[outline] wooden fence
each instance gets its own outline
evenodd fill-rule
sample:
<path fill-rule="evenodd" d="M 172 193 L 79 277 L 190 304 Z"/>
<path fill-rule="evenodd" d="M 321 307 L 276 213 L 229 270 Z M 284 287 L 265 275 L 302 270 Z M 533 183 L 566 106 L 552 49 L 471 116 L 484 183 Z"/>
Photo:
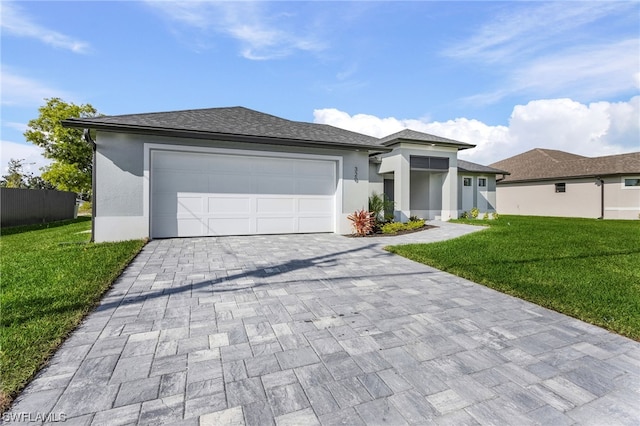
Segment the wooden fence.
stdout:
<path fill-rule="evenodd" d="M 41 190 L 6 188 L 0 188 L 0 226 L 5 227 L 43 223 L 72 219 L 77 215 L 76 204 L 76 194 L 72 192 L 65 192 L 53 190 Z"/>

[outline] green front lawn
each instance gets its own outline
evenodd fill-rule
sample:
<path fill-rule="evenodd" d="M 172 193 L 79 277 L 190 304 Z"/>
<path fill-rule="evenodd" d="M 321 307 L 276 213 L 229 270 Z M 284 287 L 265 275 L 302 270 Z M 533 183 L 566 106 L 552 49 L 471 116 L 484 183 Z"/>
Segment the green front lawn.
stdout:
<path fill-rule="evenodd" d="M 452 240 L 429 244 L 416 244 L 388 247 L 389 251 L 549 308 L 597 325 L 640 341 L 640 221 L 630 221 L 514 216 L 502 216 L 495 221 L 478 221 L 489 225 L 488 229 Z M 474 224 L 479 222 L 462 220 L 458 222 Z"/>
<path fill-rule="evenodd" d="M 4 411 L 10 402 L 44 363 L 70 332 L 95 305 L 108 287 L 144 245 L 144 241 L 133 241 L 95 244 L 89 243 L 91 223 L 90 218 L 80 218 L 73 221 L 52 224 L 3 229 L 0 239 L 0 272 L 1 282 L 0 305 L 0 373 L 1 380 L 0 411 Z"/>

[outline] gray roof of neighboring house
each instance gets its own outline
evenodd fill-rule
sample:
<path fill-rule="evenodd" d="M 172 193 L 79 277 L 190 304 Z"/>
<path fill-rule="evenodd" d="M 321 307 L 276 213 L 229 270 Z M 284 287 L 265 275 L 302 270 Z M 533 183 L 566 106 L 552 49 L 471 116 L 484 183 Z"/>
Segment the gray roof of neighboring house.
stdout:
<path fill-rule="evenodd" d="M 63 121 L 63 125 L 70 127 L 143 134 L 209 139 L 221 139 L 234 141 L 309 146 L 331 146 L 370 149 L 388 151 L 389 149 L 380 146 L 377 138 L 323 124 L 308 123 L 288 120 L 242 107 L 228 107 L 164 112 L 108 116 L 89 118 L 71 118 Z"/>
<path fill-rule="evenodd" d="M 464 171 L 476 173 L 499 174 L 509 174 L 507 171 L 490 167 L 467 161 L 458 159 L 457 162 L 457 166 L 459 171 Z"/>
<path fill-rule="evenodd" d="M 513 182 L 585 177 L 630 174 L 640 174 L 640 152 L 598 157 L 585 157 L 561 151 L 537 148 L 492 164 L 489 166 L 509 171 L 510 175 L 498 183 L 506 183 Z"/>
<path fill-rule="evenodd" d="M 378 141 L 382 145 L 387 146 L 402 142 L 410 142 L 425 143 L 429 144 L 434 143 L 440 145 L 446 145 L 455 146 L 459 149 L 466 149 L 475 147 L 475 145 L 454 140 L 408 129 L 401 130 L 403 131 L 392 134 L 381 139 Z"/>

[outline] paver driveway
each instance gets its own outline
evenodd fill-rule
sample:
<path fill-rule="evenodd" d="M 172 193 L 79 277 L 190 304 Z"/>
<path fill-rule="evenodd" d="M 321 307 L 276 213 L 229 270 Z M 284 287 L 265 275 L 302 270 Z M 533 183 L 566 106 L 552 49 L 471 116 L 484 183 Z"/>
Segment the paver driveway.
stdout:
<path fill-rule="evenodd" d="M 639 424 L 640 415 L 640 345 L 636 342 L 381 250 L 384 244 L 445 239 L 478 229 L 462 225 L 440 224 L 440 228 L 395 238 L 352 239 L 331 234 L 152 240 L 113 286 L 99 306 L 59 350 L 48 366 L 26 389 L 3 419 L 62 420 L 69 424 L 255 424 L 302 425 L 323 424 L 549 424 Z"/>

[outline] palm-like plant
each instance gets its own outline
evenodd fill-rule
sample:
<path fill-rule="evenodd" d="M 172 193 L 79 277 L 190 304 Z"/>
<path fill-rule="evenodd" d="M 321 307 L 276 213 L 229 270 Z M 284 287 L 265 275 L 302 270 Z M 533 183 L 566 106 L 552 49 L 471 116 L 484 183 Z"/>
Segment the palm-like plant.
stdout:
<path fill-rule="evenodd" d="M 373 212 L 371 212 L 364 210 L 357 210 L 346 218 L 352 222 L 352 226 L 356 234 L 360 236 L 365 236 L 372 232 L 374 225 Z"/>
<path fill-rule="evenodd" d="M 373 217 L 377 224 L 379 222 L 384 222 L 385 214 L 389 212 L 393 212 L 394 206 L 394 202 L 389 199 L 386 194 L 380 194 L 373 192 L 369 198 L 368 203 L 369 211 L 372 212 Z"/>

